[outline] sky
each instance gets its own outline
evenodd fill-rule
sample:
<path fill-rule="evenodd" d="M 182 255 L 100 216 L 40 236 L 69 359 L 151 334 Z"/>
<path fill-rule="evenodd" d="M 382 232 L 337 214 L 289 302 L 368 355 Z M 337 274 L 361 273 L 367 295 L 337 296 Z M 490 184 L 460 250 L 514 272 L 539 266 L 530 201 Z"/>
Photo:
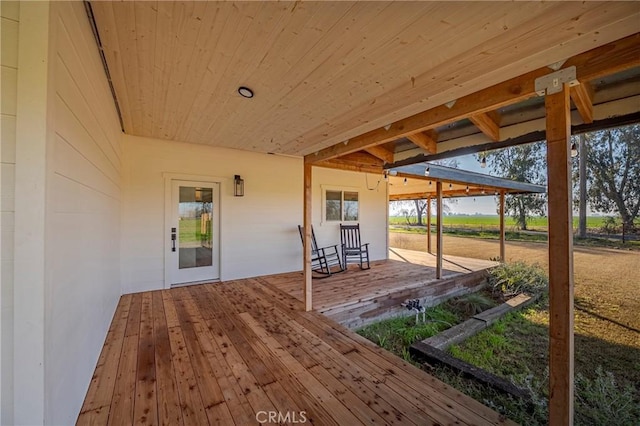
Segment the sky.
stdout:
<path fill-rule="evenodd" d="M 497 215 L 497 197 L 490 195 L 477 197 L 457 197 L 458 202 L 449 204 L 451 214 L 462 214 L 473 215 L 477 214 L 484 215 Z M 490 175 L 490 167 L 482 168 L 479 162 L 473 153 L 469 155 L 455 157 L 459 164 L 458 168 L 469 171 Z M 587 206 L 587 215 L 601 215 L 601 213 L 594 212 Z M 399 214 L 390 209 L 390 215 Z M 577 216 L 577 210 L 573 213 Z M 487 161 L 491 161 L 489 158 Z"/>
<path fill-rule="evenodd" d="M 486 215 L 497 215 L 497 198 L 492 195 L 491 196 L 471 197 L 461 197 L 457 198 L 458 202 L 450 204 L 451 212 L 457 214 L 467 214 L 472 215 L 476 213 Z M 479 162 L 472 153 L 471 155 L 467 155 L 456 157 L 459 163 L 459 168 L 465 170 L 485 174 L 489 174 L 489 167 L 485 168 L 482 168 Z"/>
<path fill-rule="evenodd" d="M 449 203 L 450 212 L 454 214 L 465 214 L 472 215 L 476 214 L 487 215 L 497 215 L 497 198 L 491 194 L 486 196 L 472 197 L 460 197 L 456 198 L 457 202 L 453 203 Z M 483 169 L 473 153 L 469 155 L 455 157 L 459 164 L 458 168 L 469 171 L 486 174 L 490 174 L 488 167 Z M 389 214 L 399 214 L 391 209 Z M 444 200 L 445 204 L 449 200 Z"/>

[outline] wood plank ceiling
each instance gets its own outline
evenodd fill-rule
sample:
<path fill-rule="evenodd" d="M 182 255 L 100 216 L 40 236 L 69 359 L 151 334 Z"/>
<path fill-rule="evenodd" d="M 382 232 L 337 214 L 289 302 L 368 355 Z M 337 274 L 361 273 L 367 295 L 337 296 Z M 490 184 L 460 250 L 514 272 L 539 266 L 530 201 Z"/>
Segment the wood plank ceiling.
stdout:
<path fill-rule="evenodd" d="M 308 155 L 412 115 L 427 110 L 545 66 L 636 33 L 640 19 L 640 4 L 631 2 L 529 2 L 507 3 L 463 2 L 229 2 L 92 2 L 92 9 L 121 111 L 126 133 L 136 135 L 248 150 L 301 156 Z M 393 158 L 392 148 L 383 144 L 368 149 L 350 160 L 355 164 L 374 164 L 376 168 Z M 491 111 L 469 117 L 473 123 L 491 139 L 497 139 L 500 116 Z M 426 150 L 433 149 L 435 138 L 427 132 L 411 135 L 410 141 Z M 589 115 L 590 89 L 586 86 L 576 94 L 582 111 Z M 239 86 L 248 86 L 255 91 L 255 98 L 245 100 L 236 93 Z"/>

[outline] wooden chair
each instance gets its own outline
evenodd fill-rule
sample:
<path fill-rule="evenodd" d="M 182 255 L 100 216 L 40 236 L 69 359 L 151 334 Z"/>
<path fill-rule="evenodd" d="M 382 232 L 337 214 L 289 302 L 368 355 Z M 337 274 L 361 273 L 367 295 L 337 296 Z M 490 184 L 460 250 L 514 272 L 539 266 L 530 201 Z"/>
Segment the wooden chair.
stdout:
<path fill-rule="evenodd" d="M 345 270 L 342 263 L 337 244 L 332 246 L 323 247 L 323 248 L 318 247 L 314 231 L 312 226 L 311 253 L 312 271 L 327 277 L 331 276 L 331 274 L 341 272 Z M 302 226 L 298 225 L 300 236 L 304 248 L 304 230 Z"/>
<path fill-rule="evenodd" d="M 353 225 L 340 225 L 343 264 L 346 270 L 348 263 L 358 263 L 361 269 L 368 269 L 370 268 L 368 249 L 369 243 L 362 244 L 361 242 L 359 224 Z M 364 266 L 364 262 L 366 262 L 366 268 Z"/>

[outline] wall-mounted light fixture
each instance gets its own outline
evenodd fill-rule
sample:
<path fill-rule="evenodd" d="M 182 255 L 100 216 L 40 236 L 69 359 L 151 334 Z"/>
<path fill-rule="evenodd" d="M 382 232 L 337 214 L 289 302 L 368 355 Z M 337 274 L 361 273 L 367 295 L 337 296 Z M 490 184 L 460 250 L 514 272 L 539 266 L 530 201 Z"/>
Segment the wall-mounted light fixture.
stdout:
<path fill-rule="evenodd" d="M 240 175 L 235 175 L 234 178 L 234 196 L 239 197 L 245 196 L 244 195 L 244 180 L 242 179 Z"/>

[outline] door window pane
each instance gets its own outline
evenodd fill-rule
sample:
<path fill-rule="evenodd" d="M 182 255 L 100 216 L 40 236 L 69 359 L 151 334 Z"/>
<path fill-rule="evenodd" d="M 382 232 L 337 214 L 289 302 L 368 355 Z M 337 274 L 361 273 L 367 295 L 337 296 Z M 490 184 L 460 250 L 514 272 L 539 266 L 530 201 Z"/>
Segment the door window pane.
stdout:
<path fill-rule="evenodd" d="M 179 227 L 178 231 L 179 265 L 180 269 L 208 266 L 213 265 L 213 244 L 212 225 L 213 197 L 212 188 L 186 187 L 181 186 L 179 192 Z"/>

